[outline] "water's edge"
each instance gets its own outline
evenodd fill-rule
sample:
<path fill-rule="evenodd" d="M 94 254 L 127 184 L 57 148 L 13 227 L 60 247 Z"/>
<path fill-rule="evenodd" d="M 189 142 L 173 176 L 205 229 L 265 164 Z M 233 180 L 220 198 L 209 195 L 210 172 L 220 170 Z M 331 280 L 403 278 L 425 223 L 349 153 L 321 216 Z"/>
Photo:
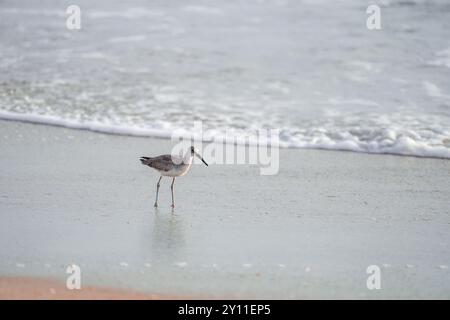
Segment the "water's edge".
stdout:
<path fill-rule="evenodd" d="M 82 123 L 51 116 L 23 114 L 4 111 L 0 111 L 0 121 L 8 121 L 26 123 L 37 125 L 66 128 L 76 130 L 83 130 L 102 134 L 146 138 L 151 138 L 169 140 L 172 138 L 171 132 L 154 129 L 132 128 L 123 126 L 111 125 L 93 121 Z M 319 146 L 307 145 L 309 146 L 299 146 L 279 144 L 278 148 L 287 149 L 305 149 L 331 151 L 352 152 L 368 154 L 399 156 L 422 158 L 431 158 L 436 159 L 449 160 L 450 156 L 428 155 L 389 152 L 357 150 L 346 148 Z M 256 143 L 239 143 L 243 140 L 233 140 L 231 142 L 222 137 L 217 137 L 221 143 L 229 143 L 241 145 L 256 145 Z M 193 139 L 194 141 L 211 142 L 215 142 L 208 139 L 199 139 L 194 136 L 186 135 L 185 138 Z"/>

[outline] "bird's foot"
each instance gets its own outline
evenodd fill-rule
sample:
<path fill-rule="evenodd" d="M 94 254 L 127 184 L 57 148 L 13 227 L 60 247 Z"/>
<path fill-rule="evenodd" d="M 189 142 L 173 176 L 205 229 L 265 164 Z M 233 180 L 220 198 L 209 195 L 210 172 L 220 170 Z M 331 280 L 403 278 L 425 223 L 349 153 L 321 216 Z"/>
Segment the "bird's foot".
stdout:
<path fill-rule="evenodd" d="M 158 206 L 158 205 L 155 201 L 154 208 L 157 208 Z"/>
<path fill-rule="evenodd" d="M 172 209 L 176 207 L 175 206 L 173 203 L 171 206 Z"/>

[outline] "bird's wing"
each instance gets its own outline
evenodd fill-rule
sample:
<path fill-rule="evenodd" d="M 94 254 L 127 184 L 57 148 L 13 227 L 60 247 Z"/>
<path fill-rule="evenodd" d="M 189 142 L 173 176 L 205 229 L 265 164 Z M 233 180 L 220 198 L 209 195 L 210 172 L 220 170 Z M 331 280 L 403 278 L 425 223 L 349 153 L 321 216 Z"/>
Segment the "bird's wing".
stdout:
<path fill-rule="evenodd" d="M 149 166 L 160 171 L 168 171 L 173 168 L 174 163 L 173 163 L 171 155 L 162 155 L 149 159 L 147 162 L 148 166 Z M 174 159 L 175 161 L 175 156 Z"/>

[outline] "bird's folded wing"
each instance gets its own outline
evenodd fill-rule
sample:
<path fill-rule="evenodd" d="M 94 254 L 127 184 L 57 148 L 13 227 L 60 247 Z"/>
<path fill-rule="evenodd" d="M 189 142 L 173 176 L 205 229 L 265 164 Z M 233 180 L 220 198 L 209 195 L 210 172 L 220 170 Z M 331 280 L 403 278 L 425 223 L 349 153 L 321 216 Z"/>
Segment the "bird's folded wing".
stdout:
<path fill-rule="evenodd" d="M 160 155 L 162 156 L 155 157 L 148 161 L 148 165 L 151 167 L 161 171 L 168 171 L 173 168 L 174 164 L 172 160 L 172 156 L 170 155 Z M 176 161 L 175 157 L 174 160 Z"/>

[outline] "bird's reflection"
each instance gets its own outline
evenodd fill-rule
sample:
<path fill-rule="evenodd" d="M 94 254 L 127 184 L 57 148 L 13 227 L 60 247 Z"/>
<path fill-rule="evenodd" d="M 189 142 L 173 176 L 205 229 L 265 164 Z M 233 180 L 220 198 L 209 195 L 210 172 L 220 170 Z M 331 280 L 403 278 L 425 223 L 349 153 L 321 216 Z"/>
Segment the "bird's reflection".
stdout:
<path fill-rule="evenodd" d="M 184 238 L 185 229 L 183 217 L 170 209 L 166 211 L 157 208 L 150 216 L 151 221 L 150 224 L 150 237 L 151 241 L 150 246 L 151 249 L 150 256 L 153 262 L 159 261 L 161 262 L 165 261 L 171 263 L 183 258 L 183 254 L 185 246 L 185 236 Z"/>

